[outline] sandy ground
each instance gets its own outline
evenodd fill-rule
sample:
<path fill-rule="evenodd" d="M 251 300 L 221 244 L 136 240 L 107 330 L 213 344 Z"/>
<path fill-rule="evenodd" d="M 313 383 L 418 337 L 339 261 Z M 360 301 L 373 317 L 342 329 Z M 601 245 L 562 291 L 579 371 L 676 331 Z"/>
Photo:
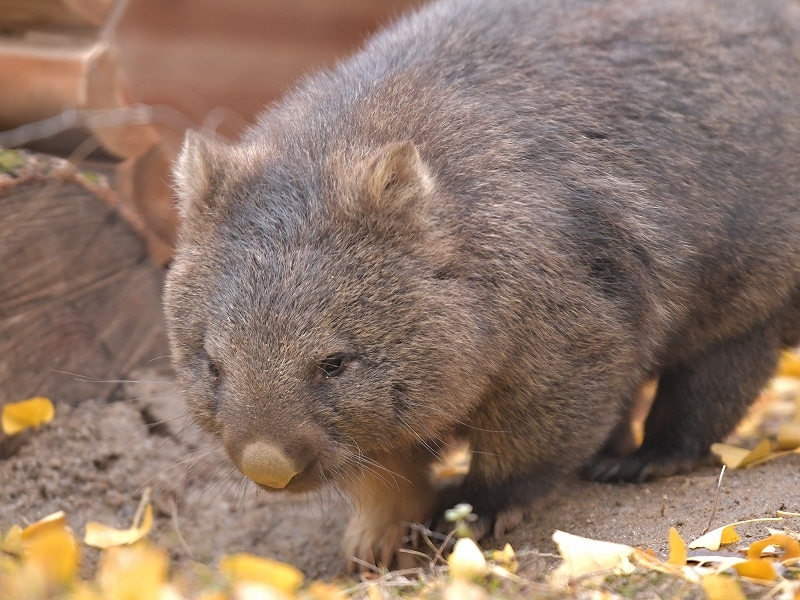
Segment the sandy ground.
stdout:
<path fill-rule="evenodd" d="M 0 461 L 0 531 L 36 520 L 60 509 L 67 513 L 69 525 L 82 537 L 87 520 L 128 528 L 144 488 L 151 485 L 156 518 L 151 538 L 166 548 L 179 564 L 214 563 L 221 555 L 245 550 L 291 562 L 311 577 L 329 579 L 340 573 L 345 560 L 338 546 L 350 509 L 333 489 L 316 496 L 291 497 L 258 491 L 232 470 L 224 453 L 187 422 L 177 393 L 165 373 L 151 370 L 137 374 L 141 381 L 123 386 L 115 403 L 102 404 L 89 400 L 75 407 L 57 404 L 55 421 L 33 433 L 15 455 Z M 556 528 L 579 535 L 651 548 L 665 557 L 669 527 L 674 525 L 687 541 L 701 534 L 707 525 L 713 508 L 719 468 L 710 463 L 690 475 L 639 485 L 609 485 L 570 481 L 553 500 L 506 537 L 516 549 L 556 552 L 550 537 Z M 734 521 L 773 516 L 777 510 L 800 512 L 800 456 L 790 456 L 747 470 L 728 472 L 724 477 L 713 527 Z M 96 551 L 85 549 L 83 576 L 90 576 L 96 563 Z M 762 536 L 764 523 L 741 528 L 746 536 Z M 800 518 L 783 525 L 800 531 Z M 489 539 L 485 545 L 495 545 L 501 542 Z"/>

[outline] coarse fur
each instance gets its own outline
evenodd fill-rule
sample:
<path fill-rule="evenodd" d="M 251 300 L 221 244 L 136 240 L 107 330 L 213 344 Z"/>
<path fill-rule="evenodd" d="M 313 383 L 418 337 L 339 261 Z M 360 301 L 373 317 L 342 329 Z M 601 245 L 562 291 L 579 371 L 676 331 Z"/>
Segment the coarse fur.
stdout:
<path fill-rule="evenodd" d="M 361 558 L 390 560 L 405 521 L 425 520 L 452 501 L 467 501 L 497 533 L 518 521 L 521 510 L 577 469 L 599 480 L 640 480 L 684 471 L 733 428 L 775 368 L 781 345 L 798 343 L 800 326 L 800 3 L 790 0 L 441 0 L 402 20 L 337 68 L 306 79 L 234 146 L 188 136 L 176 171 L 183 219 L 179 247 L 168 278 L 165 302 L 174 363 L 195 417 L 222 438 L 235 463 L 253 440 L 267 440 L 299 468 L 286 489 L 302 492 L 332 480 L 350 491 L 362 505 L 347 534 L 346 551 Z M 459 487 L 437 496 L 426 477 L 427 467 L 452 437 L 468 438 L 473 455 L 470 471 Z M 640 449 L 623 457 L 609 436 L 648 379 L 660 381 Z"/>

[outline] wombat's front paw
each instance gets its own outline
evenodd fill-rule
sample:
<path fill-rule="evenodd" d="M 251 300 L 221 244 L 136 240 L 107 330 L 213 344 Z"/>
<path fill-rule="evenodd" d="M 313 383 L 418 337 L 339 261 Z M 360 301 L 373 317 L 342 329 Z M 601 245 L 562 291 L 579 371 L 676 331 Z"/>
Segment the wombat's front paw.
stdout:
<path fill-rule="evenodd" d="M 388 567 L 392 562 L 411 523 L 424 523 L 430 518 L 436 497 L 430 484 L 428 475 L 430 455 L 420 452 L 421 456 L 410 453 L 404 460 L 394 456 L 379 457 L 374 463 L 380 465 L 379 469 L 365 470 L 357 481 L 351 482 L 350 491 L 355 501 L 356 511 L 349 524 L 342 543 L 351 571 L 365 566 L 355 562 L 352 557 L 372 565 L 382 564 Z"/>
<path fill-rule="evenodd" d="M 599 454 L 583 469 L 582 474 L 585 479 L 603 482 L 641 482 L 653 479 L 662 478 L 691 471 L 696 463 L 697 458 L 678 455 L 662 455 L 644 448 L 640 448 L 630 456 L 620 457 L 603 454 Z"/>
<path fill-rule="evenodd" d="M 403 539 L 408 527 L 400 522 L 384 523 L 383 515 L 371 513 L 367 514 L 362 513 L 352 517 L 346 530 L 342 545 L 348 560 L 348 571 L 353 571 L 365 568 L 365 564 L 372 565 L 382 564 L 387 566 L 391 564 L 402 543 Z"/>

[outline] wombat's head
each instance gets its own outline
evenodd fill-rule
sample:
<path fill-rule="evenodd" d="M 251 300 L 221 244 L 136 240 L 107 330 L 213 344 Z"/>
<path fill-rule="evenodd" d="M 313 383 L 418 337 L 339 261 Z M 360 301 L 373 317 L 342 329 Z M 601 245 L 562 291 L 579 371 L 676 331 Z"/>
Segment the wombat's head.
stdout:
<path fill-rule="evenodd" d="M 441 198 L 434 178 L 413 143 L 400 141 L 349 152 L 330 152 L 318 159 L 286 151 L 281 156 L 263 142 L 224 147 L 189 135 L 176 172 L 183 219 L 179 247 L 167 281 L 165 303 L 174 364 L 192 412 L 201 423 L 221 437 L 230 456 L 243 473 L 265 487 L 304 491 L 328 480 L 342 480 L 363 466 L 362 458 L 398 452 L 439 439 L 468 417 L 477 402 L 485 375 L 479 337 L 482 316 L 471 299 L 468 274 L 441 212 Z"/>

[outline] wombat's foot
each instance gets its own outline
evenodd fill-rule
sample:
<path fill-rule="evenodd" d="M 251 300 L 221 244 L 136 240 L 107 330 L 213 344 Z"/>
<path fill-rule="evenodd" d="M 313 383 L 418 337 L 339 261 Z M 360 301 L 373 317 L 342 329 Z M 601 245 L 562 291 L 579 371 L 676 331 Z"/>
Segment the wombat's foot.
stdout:
<path fill-rule="evenodd" d="M 628 457 L 613 456 L 609 445 L 584 469 L 583 474 L 588 479 L 600 481 L 643 481 L 690 471 L 700 457 L 706 455 L 711 444 L 722 439 L 736 426 L 773 372 L 777 363 L 780 344 L 780 331 L 774 322 L 766 322 L 761 326 L 737 338 L 723 342 L 714 348 L 686 363 L 662 372 L 652 409 L 645 422 L 643 445 Z"/>
<path fill-rule="evenodd" d="M 356 512 L 348 525 L 342 545 L 348 561 L 349 570 L 364 569 L 364 564 L 390 566 L 408 531 L 410 523 L 424 523 L 430 518 L 435 499 L 435 493 L 430 485 L 428 467 L 433 456 L 429 454 L 409 456 L 407 461 L 402 461 L 395 457 L 386 457 L 372 461 L 372 467 L 351 484 L 349 490 L 356 503 Z M 384 470 L 375 466 L 380 463 Z"/>
<path fill-rule="evenodd" d="M 630 456 L 621 457 L 602 454 L 597 456 L 586 466 L 582 472 L 583 477 L 588 480 L 604 482 L 619 482 L 624 481 L 641 482 L 653 479 L 662 478 L 691 471 L 696 462 L 697 457 L 667 456 L 658 456 L 645 450 L 636 452 Z"/>

